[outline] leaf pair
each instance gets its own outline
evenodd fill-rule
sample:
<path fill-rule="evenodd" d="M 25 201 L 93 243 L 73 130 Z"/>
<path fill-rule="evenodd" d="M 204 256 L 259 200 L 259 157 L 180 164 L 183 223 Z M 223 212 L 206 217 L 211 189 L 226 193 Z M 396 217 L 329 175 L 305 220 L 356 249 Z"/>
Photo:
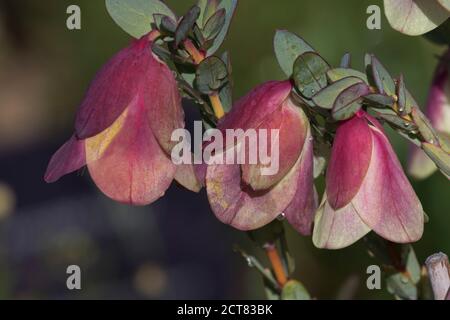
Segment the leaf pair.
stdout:
<path fill-rule="evenodd" d="M 183 18 L 179 19 L 162 1 L 156 0 L 138 1 L 140 0 L 106 0 L 106 6 L 109 13 L 115 22 L 125 31 L 135 38 L 139 38 L 148 33 L 155 27 L 164 33 L 166 32 L 174 35 L 176 45 L 180 44 L 193 31 L 198 39 L 207 46 L 207 54 L 212 55 L 219 49 L 225 38 L 230 26 L 237 4 L 237 0 L 200 0 L 198 5 L 193 7 L 189 11 Z"/>

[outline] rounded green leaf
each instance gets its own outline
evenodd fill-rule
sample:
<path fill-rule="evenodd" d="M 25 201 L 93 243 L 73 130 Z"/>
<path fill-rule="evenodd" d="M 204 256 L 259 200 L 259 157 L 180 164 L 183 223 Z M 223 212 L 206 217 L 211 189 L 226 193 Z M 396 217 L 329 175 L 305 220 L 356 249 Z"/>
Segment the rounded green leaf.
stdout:
<path fill-rule="evenodd" d="M 394 80 L 386 69 L 379 61 L 375 56 L 372 56 L 372 73 L 375 82 L 380 93 L 383 94 L 385 93 L 390 96 L 394 96 L 396 93 L 396 86 Z"/>
<path fill-rule="evenodd" d="M 176 21 L 177 19 L 174 13 L 162 2 L 158 0 L 105 0 L 106 6 L 108 12 L 114 21 L 125 31 L 135 38 L 139 38 L 151 31 L 151 24 L 154 23 L 154 14 L 160 14 L 165 15 Z"/>
<path fill-rule="evenodd" d="M 328 71 L 327 74 L 328 77 L 331 82 L 335 82 L 348 77 L 357 77 L 364 81 L 365 83 L 369 83 L 368 82 L 367 76 L 363 73 L 359 71 L 351 69 L 345 68 L 335 68 Z"/>
<path fill-rule="evenodd" d="M 298 57 L 294 64 L 293 77 L 297 88 L 303 97 L 310 99 L 320 91 L 327 86 L 327 76 L 326 74 L 329 69 L 329 66 L 325 60 L 321 56 L 314 52 L 306 52 Z"/>
<path fill-rule="evenodd" d="M 332 112 L 333 118 L 340 121 L 342 120 L 346 120 L 354 116 L 356 113 L 362 107 L 363 97 L 364 96 L 370 93 L 370 89 L 366 84 L 362 83 L 358 83 L 346 89 L 339 95 L 334 104 Z"/>
<path fill-rule="evenodd" d="M 283 288 L 281 296 L 282 300 L 311 300 L 311 299 L 310 295 L 306 289 L 303 285 L 303 284 L 295 280 L 289 280 Z"/>
<path fill-rule="evenodd" d="M 364 82 L 361 78 L 353 77 L 347 77 L 335 82 L 324 89 L 314 96 L 312 100 L 318 106 L 325 109 L 332 109 L 335 101 L 340 94 L 346 89 L 355 84 Z"/>
<path fill-rule="evenodd" d="M 388 21 L 394 29 L 405 34 L 413 36 L 424 34 L 434 29 L 444 22 L 450 15 L 449 11 L 445 10 L 443 6 L 438 3 L 440 2 L 433 0 L 384 0 L 385 11 Z M 441 3 L 448 4 L 448 0 L 445 1 L 441 0 Z"/>
<path fill-rule="evenodd" d="M 274 50 L 280 66 L 288 77 L 292 76 L 294 63 L 299 56 L 307 52 L 314 52 L 315 50 L 305 41 L 301 38 L 295 34 L 286 30 L 278 30 L 275 35 L 274 40 Z"/>
<path fill-rule="evenodd" d="M 393 107 L 393 106 L 395 102 L 393 98 L 392 97 L 380 94 L 370 94 L 366 96 L 365 95 L 364 99 L 371 107 L 380 108 Z"/>
<path fill-rule="evenodd" d="M 213 56 L 205 59 L 198 67 L 196 74 L 196 85 L 199 91 L 204 94 L 209 94 L 213 92 L 218 90 L 224 84 L 224 80 L 227 78 L 228 74 L 227 68 L 225 64 L 220 58 Z"/>
<path fill-rule="evenodd" d="M 207 51 L 207 56 L 213 55 L 221 46 L 224 41 L 226 36 L 228 33 L 231 23 L 233 17 L 237 6 L 237 0 L 221 0 L 217 8 L 218 11 L 224 9 L 226 13 L 225 17 L 225 21 L 219 33 L 215 38 L 212 44 Z M 206 23 L 206 21 L 203 22 Z"/>
<path fill-rule="evenodd" d="M 450 179 L 450 154 L 446 152 L 441 148 L 433 144 L 427 143 L 423 143 L 422 147 L 426 154 L 430 157 L 436 165 L 446 177 Z"/>

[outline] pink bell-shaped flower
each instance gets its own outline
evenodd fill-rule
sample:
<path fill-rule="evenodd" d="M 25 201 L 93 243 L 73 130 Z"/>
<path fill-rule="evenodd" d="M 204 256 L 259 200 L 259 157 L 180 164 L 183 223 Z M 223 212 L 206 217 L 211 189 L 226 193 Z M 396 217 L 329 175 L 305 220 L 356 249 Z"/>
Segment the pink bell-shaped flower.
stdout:
<path fill-rule="evenodd" d="M 94 182 L 105 195 L 119 202 L 137 205 L 144 205 L 152 203 L 163 195 L 177 175 L 177 167 L 171 162 L 170 153 L 174 144 L 171 140 L 171 135 L 174 129 L 184 128 L 184 115 L 176 81 L 170 69 L 152 53 L 152 44 L 147 35 L 116 54 L 99 72 L 91 84 L 77 114 L 74 134 L 71 139 L 58 150 L 50 161 L 45 177 L 46 182 L 54 182 L 64 175 L 75 171 L 86 165 Z"/>
<path fill-rule="evenodd" d="M 353 244 L 372 230 L 385 239 L 398 243 L 410 243 L 419 240 L 423 234 L 424 220 L 424 213 L 420 202 L 402 169 L 401 165 L 382 128 L 376 119 L 361 111 L 351 119 L 341 123 L 338 127 L 327 171 L 326 182 L 326 191 L 316 216 L 315 221 L 313 240 L 315 245 L 320 248 L 337 249 L 343 248 Z"/>
<path fill-rule="evenodd" d="M 270 151 L 275 143 L 278 150 L 278 170 L 271 174 L 263 175 L 261 170 L 268 167 L 261 162 L 254 163 L 228 164 L 214 164 L 208 166 L 206 176 L 206 184 L 209 201 L 212 209 L 219 220 L 240 230 L 253 230 L 264 226 L 271 222 L 283 213 L 288 221 L 301 233 L 305 235 L 311 234 L 313 218 L 317 205 L 317 197 L 313 183 L 313 149 L 311 132 L 308 119 L 302 110 L 293 103 L 290 96 L 292 86 L 289 81 L 279 82 L 274 81 L 261 85 L 237 102 L 233 109 L 219 124 L 219 129 L 223 132 L 230 130 L 241 130 L 245 131 L 255 129 L 258 134 L 261 129 L 277 131 L 277 139 L 272 140 L 274 135 L 258 136 L 259 142 L 266 142 Z M 239 141 L 227 146 L 230 151 L 242 146 L 243 141 Z M 249 150 L 247 145 L 244 147 L 247 161 L 257 150 Z"/>

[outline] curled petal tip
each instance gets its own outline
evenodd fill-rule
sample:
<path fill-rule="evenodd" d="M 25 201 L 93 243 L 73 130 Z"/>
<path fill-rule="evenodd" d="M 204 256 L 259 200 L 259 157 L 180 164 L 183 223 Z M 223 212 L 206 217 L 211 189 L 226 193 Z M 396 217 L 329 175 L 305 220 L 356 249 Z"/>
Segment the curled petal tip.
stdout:
<path fill-rule="evenodd" d="M 85 144 L 83 140 L 79 140 L 73 135 L 53 156 L 50 161 L 45 174 L 44 179 L 47 183 L 51 183 L 55 182 L 65 175 L 73 172 L 78 170 L 86 165 L 85 148 Z"/>

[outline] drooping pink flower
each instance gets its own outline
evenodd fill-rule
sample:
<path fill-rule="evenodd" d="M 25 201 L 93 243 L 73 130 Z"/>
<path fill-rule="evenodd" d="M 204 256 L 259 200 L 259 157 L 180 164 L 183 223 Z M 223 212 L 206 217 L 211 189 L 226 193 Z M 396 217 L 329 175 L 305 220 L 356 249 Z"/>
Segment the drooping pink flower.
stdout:
<path fill-rule="evenodd" d="M 219 220 L 240 230 L 252 230 L 262 227 L 271 222 L 283 212 L 288 220 L 300 233 L 307 235 L 311 233 L 313 217 L 317 204 L 317 198 L 313 183 L 313 155 L 312 138 L 308 120 L 302 109 L 296 106 L 290 98 L 292 86 L 288 80 L 284 82 L 269 82 L 259 86 L 237 102 L 233 109 L 219 124 L 219 128 L 224 131 L 228 129 L 241 129 L 245 131 L 251 129 L 277 129 L 279 133 L 279 170 L 272 175 L 263 175 L 261 169 L 265 166 L 259 162 L 255 164 L 217 164 L 208 166 L 206 174 L 206 184 L 209 201 L 212 209 Z M 240 141 L 231 146 L 231 150 L 239 147 Z M 271 135 L 267 136 L 268 145 L 272 144 Z M 249 149 L 244 151 L 249 156 Z M 266 149 L 271 150 L 270 146 Z"/>
<path fill-rule="evenodd" d="M 152 53 L 152 42 L 145 36 L 116 54 L 98 73 L 89 88 L 77 114 L 74 134 L 71 139 L 58 150 L 50 161 L 45 177 L 46 182 L 55 182 L 64 175 L 75 171 L 86 165 L 92 178 L 101 191 L 111 198 L 119 202 L 137 205 L 144 205 L 152 203 L 163 195 L 177 174 L 177 168 L 172 162 L 169 156 L 174 144 L 171 140 L 172 131 L 184 127 L 184 116 L 176 81 L 170 69 Z M 187 181 L 184 173 L 179 171 L 180 180 Z"/>
<path fill-rule="evenodd" d="M 372 230 L 385 239 L 398 243 L 410 243 L 419 240 L 423 234 L 424 213 L 420 202 L 404 173 L 398 159 L 378 121 L 364 112 L 360 112 L 355 117 L 342 123 L 338 127 L 326 176 L 326 191 L 316 216 L 315 221 L 313 240 L 315 245 L 320 248 L 337 249 L 343 248 L 353 244 Z"/>
<path fill-rule="evenodd" d="M 436 130 L 443 134 L 450 135 L 450 53 L 450 49 L 443 57 L 437 68 L 430 91 L 427 106 L 426 113 L 431 123 Z M 411 149 L 408 168 L 409 174 L 415 178 L 420 179 L 426 179 L 435 172 L 437 168 L 433 161 L 426 155 L 424 151 L 414 145 Z"/>

